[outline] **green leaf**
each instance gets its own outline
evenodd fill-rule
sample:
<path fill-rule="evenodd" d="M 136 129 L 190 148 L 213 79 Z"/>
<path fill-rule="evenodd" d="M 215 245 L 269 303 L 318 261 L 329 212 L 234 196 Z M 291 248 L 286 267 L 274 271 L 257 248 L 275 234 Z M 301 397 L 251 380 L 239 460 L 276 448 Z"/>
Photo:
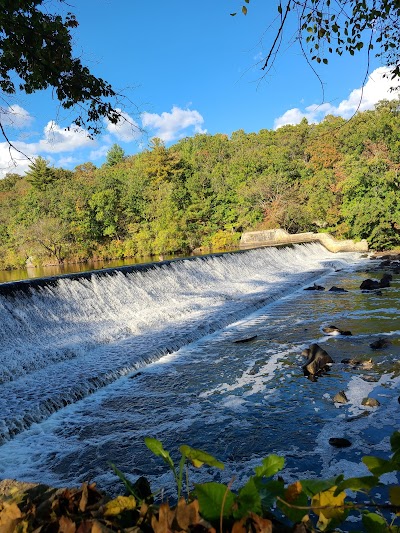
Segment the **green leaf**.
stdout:
<path fill-rule="evenodd" d="M 398 465 L 389 460 L 385 460 L 374 456 L 364 456 L 362 459 L 363 462 L 374 476 L 379 476 L 386 473 L 392 472 L 398 470 Z"/>
<path fill-rule="evenodd" d="M 337 478 L 330 478 L 332 479 L 322 480 L 315 479 L 305 480 L 301 480 L 300 482 L 302 486 L 304 491 L 307 495 L 312 497 L 321 492 L 328 490 L 337 484 Z"/>
<path fill-rule="evenodd" d="M 201 515 L 208 521 L 214 521 L 219 519 L 222 509 L 222 516 L 226 518 L 232 515 L 232 511 L 235 500 L 235 496 L 225 485 L 214 482 L 209 482 L 207 483 L 195 485 L 195 495 L 199 502 Z"/>
<path fill-rule="evenodd" d="M 224 464 L 211 455 L 201 450 L 192 448 L 187 445 L 182 445 L 179 449 L 182 455 L 189 459 L 195 467 L 199 467 L 204 464 L 224 470 Z"/>
<path fill-rule="evenodd" d="M 301 522 L 303 518 L 309 512 L 304 509 L 296 509 L 289 505 L 298 506 L 305 507 L 309 504 L 307 495 L 303 491 L 297 498 L 290 502 L 290 505 L 286 501 L 279 500 L 277 504 L 278 508 L 283 512 L 285 516 L 289 518 L 293 523 L 297 523 Z"/>
<path fill-rule="evenodd" d="M 389 492 L 390 500 L 391 504 L 396 506 L 399 507 L 400 507 L 400 486 L 393 486 L 389 488 Z"/>
<path fill-rule="evenodd" d="M 109 463 L 111 467 L 114 472 L 119 478 L 123 483 L 127 491 L 132 495 L 138 500 L 140 500 L 132 484 L 126 477 L 113 463 Z"/>
<path fill-rule="evenodd" d="M 242 13 L 245 15 L 247 15 L 247 8 L 246 6 L 242 6 Z"/>
<path fill-rule="evenodd" d="M 254 478 L 250 478 L 244 486 L 240 490 L 236 499 L 237 509 L 235 509 L 233 515 L 235 519 L 240 519 L 250 512 L 253 512 L 257 514 L 261 514 L 262 508 L 260 495 L 257 488 Z"/>
<path fill-rule="evenodd" d="M 380 484 L 378 477 L 374 476 L 365 476 L 363 477 L 356 477 L 347 479 L 338 484 L 337 488 L 335 492 L 335 495 L 339 494 L 342 490 L 349 489 L 355 491 L 368 491 Z"/>
<path fill-rule="evenodd" d="M 282 14 L 282 6 L 283 5 L 279 4 L 277 9 L 278 9 L 279 14 Z"/>
<path fill-rule="evenodd" d="M 375 513 L 365 513 L 362 517 L 362 522 L 366 533 L 387 533 L 388 527 L 385 519 L 381 516 Z"/>
<path fill-rule="evenodd" d="M 256 467 L 254 470 L 257 477 L 271 477 L 283 468 L 285 462 L 284 458 L 273 454 L 272 454 L 264 458 L 262 462 L 262 466 Z"/>
<path fill-rule="evenodd" d="M 154 438 L 146 437 L 144 440 L 147 447 L 157 456 L 161 457 L 168 466 L 175 472 L 174 464 L 170 456 L 169 452 L 164 449 L 162 443 L 158 440 Z"/>
<path fill-rule="evenodd" d="M 395 431 L 391 436 L 390 439 L 391 447 L 393 454 L 395 454 L 400 451 L 400 433 L 399 431 Z"/>
<path fill-rule="evenodd" d="M 234 13 L 230 13 L 230 16 L 234 17 L 234 15 L 235 17 L 237 13 L 236 12 Z"/>
<path fill-rule="evenodd" d="M 278 496 L 284 498 L 285 489 L 283 480 L 271 480 L 266 483 L 262 482 L 261 478 L 254 477 L 253 479 L 255 483 L 261 499 L 262 509 L 264 513 L 269 512 L 275 505 L 276 500 Z"/>

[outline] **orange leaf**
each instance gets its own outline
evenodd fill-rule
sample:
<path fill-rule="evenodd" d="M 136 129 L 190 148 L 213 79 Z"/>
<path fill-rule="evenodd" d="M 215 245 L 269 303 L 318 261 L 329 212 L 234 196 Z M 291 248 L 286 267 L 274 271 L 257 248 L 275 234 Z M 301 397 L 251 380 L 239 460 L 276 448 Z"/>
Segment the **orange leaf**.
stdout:
<path fill-rule="evenodd" d="M 76 525 L 70 518 L 66 516 L 62 516 L 59 521 L 59 532 L 62 533 L 75 533 L 76 529 Z"/>
<path fill-rule="evenodd" d="M 300 482 L 296 480 L 296 482 L 288 486 L 285 492 L 285 500 L 289 503 L 290 503 L 296 500 L 301 493 L 302 491 L 302 486 Z"/>

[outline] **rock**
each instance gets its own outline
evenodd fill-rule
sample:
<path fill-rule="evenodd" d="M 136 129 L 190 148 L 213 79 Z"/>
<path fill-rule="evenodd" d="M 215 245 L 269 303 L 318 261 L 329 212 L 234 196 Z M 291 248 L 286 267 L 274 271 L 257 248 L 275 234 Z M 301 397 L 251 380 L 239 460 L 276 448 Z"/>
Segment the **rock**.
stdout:
<path fill-rule="evenodd" d="M 381 288 L 385 288 L 390 287 L 390 282 L 392 279 L 392 275 L 387 273 L 385 273 L 382 277 L 379 283 Z"/>
<path fill-rule="evenodd" d="M 344 391 L 341 391 L 337 393 L 333 399 L 334 403 L 339 403 L 343 404 L 348 403 L 348 399 Z"/>
<path fill-rule="evenodd" d="M 332 286 L 329 290 L 329 292 L 345 293 L 349 292 L 343 288 L 334 286 Z"/>
<path fill-rule="evenodd" d="M 351 336 L 352 334 L 350 331 L 342 330 L 335 326 L 331 325 L 332 326 L 326 326 L 322 328 L 322 331 L 327 335 L 338 335 Z"/>
<path fill-rule="evenodd" d="M 376 407 L 380 406 L 380 402 L 377 400 L 373 398 L 367 397 L 362 400 L 362 405 L 370 407 Z"/>
<path fill-rule="evenodd" d="M 317 285 L 315 282 L 314 285 L 303 289 L 305 290 L 309 290 L 324 291 L 325 289 L 325 287 Z"/>
<path fill-rule="evenodd" d="M 366 290 L 368 291 L 377 289 L 381 287 L 380 282 L 368 278 L 361 283 L 360 288 L 362 290 Z"/>
<path fill-rule="evenodd" d="M 258 337 L 255 335 L 253 336 L 241 339 L 235 340 L 232 342 L 237 343 L 243 343 L 250 342 Z"/>
<path fill-rule="evenodd" d="M 387 340 L 382 338 L 379 338 L 378 340 L 371 343 L 370 342 L 370 347 L 375 350 L 385 348 L 391 345 L 390 341 Z"/>
<path fill-rule="evenodd" d="M 344 438 L 338 438 L 334 437 L 329 439 L 329 444 L 335 447 L 340 448 L 349 447 L 351 446 L 351 442 L 348 439 Z"/>
<path fill-rule="evenodd" d="M 317 344 L 311 344 L 309 348 L 304 350 L 302 353 L 303 356 L 307 357 L 308 361 L 303 367 L 304 375 L 307 376 L 316 376 L 329 369 L 329 365 L 333 363 L 333 359 L 329 355 L 328 353 Z"/>

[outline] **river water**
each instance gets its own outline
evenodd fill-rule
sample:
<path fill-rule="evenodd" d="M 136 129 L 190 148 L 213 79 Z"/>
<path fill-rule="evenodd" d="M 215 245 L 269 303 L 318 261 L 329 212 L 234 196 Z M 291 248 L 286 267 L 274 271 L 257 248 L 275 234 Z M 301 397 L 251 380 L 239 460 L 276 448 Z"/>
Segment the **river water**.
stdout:
<path fill-rule="evenodd" d="M 55 486 L 74 485 L 95 480 L 100 488 L 114 492 L 122 489 L 108 462 L 112 462 L 132 480 L 144 474 L 154 488 L 173 493 L 173 480 L 164 463 L 147 449 L 143 441 L 147 435 L 161 440 L 177 461 L 179 444 L 188 444 L 211 453 L 226 464 L 224 472 L 204 468 L 191 473 L 191 482 L 214 479 L 229 482 L 234 476 L 239 486 L 268 453 L 285 455 L 284 481 L 307 477 L 368 474 L 361 464 L 362 455 L 389 455 L 389 435 L 400 426 L 400 330 L 399 309 L 400 275 L 394 275 L 391 286 L 378 293 L 362 293 L 358 287 L 365 277 L 380 278 L 379 263 L 353 253 L 331 254 L 319 244 L 305 244 L 279 249 L 269 248 L 176 262 L 139 272 L 92 275 L 90 279 L 61 279 L 55 284 L 0 297 L 0 443 L 0 477 L 47 483 Z M 303 377 L 301 351 L 316 342 L 334 358 L 331 371 L 314 382 Z M 352 332 L 352 336 L 325 336 L 320 328 L 330 324 Z M 353 445 L 340 450 L 329 445 L 329 437 L 347 437 Z M 340 286 L 349 292 L 303 291 L 315 282 L 325 287 Z M 333 396 L 342 389 L 350 401 L 345 406 L 333 403 Z M 373 350 L 369 344 L 381 337 L 391 342 L 385 349 Z M 381 406 L 373 408 L 360 405 L 366 396 L 379 400 Z M 351 357 L 367 364 L 352 366 L 340 361 Z M 251 342 L 238 343 L 234 341 L 255 337 Z"/>

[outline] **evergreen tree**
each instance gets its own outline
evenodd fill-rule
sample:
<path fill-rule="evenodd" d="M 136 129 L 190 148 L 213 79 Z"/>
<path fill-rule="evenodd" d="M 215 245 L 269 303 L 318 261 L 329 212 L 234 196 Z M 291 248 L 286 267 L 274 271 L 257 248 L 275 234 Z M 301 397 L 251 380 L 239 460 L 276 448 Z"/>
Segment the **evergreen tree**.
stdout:
<path fill-rule="evenodd" d="M 113 144 L 106 154 L 106 165 L 109 166 L 114 166 L 122 162 L 125 158 L 125 153 L 123 149 L 117 144 Z"/>
<path fill-rule="evenodd" d="M 27 178 L 27 181 L 31 183 L 34 187 L 40 190 L 44 190 L 48 184 L 56 180 L 54 170 L 48 166 L 48 162 L 43 158 L 39 155 L 29 166 L 29 170 L 26 174 Z"/>

